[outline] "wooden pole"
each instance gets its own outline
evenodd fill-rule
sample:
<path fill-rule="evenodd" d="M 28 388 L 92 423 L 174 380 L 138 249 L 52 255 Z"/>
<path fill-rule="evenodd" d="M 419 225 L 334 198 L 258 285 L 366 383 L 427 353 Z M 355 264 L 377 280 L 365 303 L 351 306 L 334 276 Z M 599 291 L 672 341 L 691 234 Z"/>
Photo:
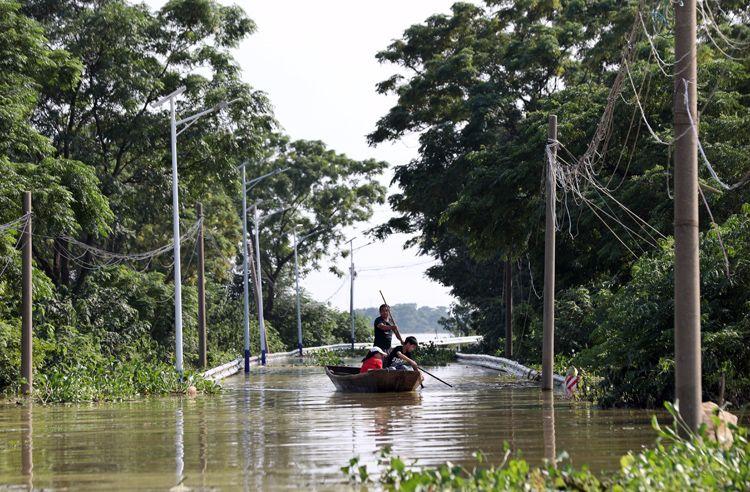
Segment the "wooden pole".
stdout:
<path fill-rule="evenodd" d="M 31 192 L 26 191 L 23 196 L 23 210 L 26 220 L 23 232 L 22 261 L 22 313 L 21 362 L 21 376 L 24 381 L 21 388 L 23 394 L 30 394 L 33 390 L 33 334 L 32 311 L 33 298 L 32 283 L 32 221 L 31 217 L 32 205 Z"/>
<path fill-rule="evenodd" d="M 511 358 L 513 354 L 512 346 L 513 328 L 512 324 L 513 310 L 512 287 L 512 263 L 510 258 L 505 262 L 504 283 L 504 295 L 505 317 L 505 358 Z"/>
<path fill-rule="evenodd" d="M 696 0 L 683 0 L 675 5 L 675 46 L 674 111 L 674 130 L 675 134 L 674 155 L 674 178 L 675 184 L 674 205 L 675 267 L 674 307 L 675 359 L 675 391 L 681 417 L 690 429 L 696 430 L 701 422 L 701 401 L 702 393 L 701 370 L 699 238 L 698 207 L 697 130 L 691 130 L 691 118 L 698 126 L 697 99 L 696 23 Z M 686 86 L 688 102 L 686 107 L 685 94 Z"/>
<path fill-rule="evenodd" d="M 542 390 L 553 390 L 554 333 L 555 267 L 555 228 L 556 206 L 555 201 L 556 179 L 553 167 L 556 160 L 557 144 L 557 115 L 550 115 L 548 125 L 548 147 L 545 151 L 546 186 L 546 220 L 545 243 L 544 291 L 543 310 L 543 337 L 542 360 Z M 551 152 L 551 156 L 546 153 Z"/>
<path fill-rule="evenodd" d="M 196 203 L 196 209 L 197 217 L 200 222 L 197 239 L 198 259 L 198 325 L 199 359 L 199 366 L 204 369 L 208 367 L 207 354 L 207 341 L 206 318 L 205 287 L 205 262 L 203 217 L 203 210 L 202 203 Z"/>

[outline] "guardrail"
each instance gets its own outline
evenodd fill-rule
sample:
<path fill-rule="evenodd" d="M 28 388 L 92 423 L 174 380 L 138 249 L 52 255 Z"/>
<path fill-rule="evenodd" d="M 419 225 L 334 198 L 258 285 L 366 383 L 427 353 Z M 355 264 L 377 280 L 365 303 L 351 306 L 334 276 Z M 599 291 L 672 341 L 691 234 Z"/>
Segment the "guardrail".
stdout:
<path fill-rule="evenodd" d="M 238 358 L 217 367 L 208 370 L 203 373 L 203 377 L 217 382 L 225 378 L 243 371 L 244 361 L 243 357 Z M 476 343 L 481 340 L 482 336 L 468 336 L 466 337 L 457 337 L 434 340 L 433 343 L 438 346 L 463 345 Z M 343 343 L 330 345 L 303 348 L 303 355 L 318 352 L 324 350 L 343 350 L 351 348 L 352 343 Z M 266 354 L 267 362 L 287 359 L 297 357 L 299 352 L 297 349 L 292 351 L 272 353 Z M 250 357 L 250 366 L 256 366 L 261 365 L 259 356 Z M 371 346 L 369 343 L 355 343 L 354 347 L 359 349 Z"/>
<path fill-rule="evenodd" d="M 456 353 L 457 361 L 487 368 L 498 370 L 519 378 L 531 380 L 538 380 L 542 377 L 540 372 L 525 366 L 515 361 L 505 358 L 486 355 Z M 553 380 L 555 385 L 564 387 L 564 377 L 553 373 Z"/>

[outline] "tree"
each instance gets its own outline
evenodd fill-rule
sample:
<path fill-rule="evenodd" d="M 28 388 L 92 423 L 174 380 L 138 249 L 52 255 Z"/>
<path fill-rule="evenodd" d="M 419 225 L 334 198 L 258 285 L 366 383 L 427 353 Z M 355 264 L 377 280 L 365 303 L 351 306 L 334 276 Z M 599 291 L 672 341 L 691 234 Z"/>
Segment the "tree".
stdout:
<path fill-rule="evenodd" d="M 178 104 L 178 112 L 188 114 L 224 100 L 240 99 L 220 116 L 202 119 L 181 134 L 178 149 L 180 159 L 181 201 L 186 210 L 191 210 L 196 199 L 211 193 L 227 192 L 237 196 L 238 182 L 234 168 L 240 159 L 256 155 L 264 133 L 274 125 L 265 96 L 241 81 L 239 69 L 229 51 L 254 30 L 254 23 L 237 7 L 224 7 L 211 0 L 171 0 L 155 15 L 143 4 L 131 4 L 123 0 L 92 1 L 39 0 L 26 2 L 24 11 L 42 24 L 52 45 L 62 46 L 81 63 L 81 74 L 73 85 L 46 84 L 33 123 L 52 141 L 57 157 L 84 162 L 94 170 L 115 215 L 107 242 L 83 233 L 80 240 L 116 251 L 151 248 L 166 243 L 171 236 L 171 225 L 163 219 L 171 212 L 171 188 L 169 126 L 164 110 L 155 113 L 150 106 L 156 99 L 182 85 L 187 88 L 185 100 Z M 70 278 L 66 255 L 60 255 L 51 267 L 52 278 L 58 284 L 69 284 Z M 57 238 L 53 247 L 59 251 L 67 251 L 68 246 L 62 238 Z"/>
<path fill-rule="evenodd" d="M 598 177 L 611 186 L 611 195 L 665 236 L 671 232 L 672 210 L 665 179 L 670 160 L 669 148 L 650 138 L 640 113 L 641 106 L 653 129 L 666 140 L 671 133 L 672 79 L 663 77 L 652 57 L 650 41 L 639 33 L 638 4 L 606 1 L 580 3 L 486 1 L 486 7 L 457 3 L 449 15 L 437 15 L 407 29 L 402 38 L 377 55 L 380 61 L 398 64 L 400 72 L 380 83 L 378 91 L 398 95 L 398 102 L 378 123 L 370 138 L 372 143 L 398 139 L 407 132 L 420 132 L 420 156 L 396 169 L 396 180 L 404 191 L 389 198 L 399 216 L 378 229 L 381 234 L 396 232 L 416 233 L 415 243 L 442 262 L 428 271 L 431 277 L 449 286 L 459 298 L 489 315 L 488 309 L 499 309 L 499 303 L 485 303 L 484 298 L 499 295 L 499 277 L 487 272 L 500 270 L 502 261 L 509 256 L 524 260 L 534 278 L 541 278 L 543 251 L 543 186 L 547 114 L 558 113 L 562 161 L 573 163 L 585 153 L 604 111 L 611 88 L 623 68 L 629 69 L 621 92 L 616 93 L 614 115 L 599 153 Z M 655 239 L 642 240 L 621 224 L 645 236 L 638 223 L 603 193 L 584 187 L 585 204 L 580 197 L 563 197 L 558 220 L 566 233 L 558 235 L 558 284 L 563 290 L 604 276 L 621 283 L 629 278 L 631 262 L 655 243 Z M 735 97 L 747 89 L 742 63 L 723 57 L 706 37 L 701 48 L 704 77 L 712 91 L 702 90 L 711 100 L 732 102 L 722 108 L 707 104 L 700 131 L 713 137 L 712 153 L 723 166 L 722 174 L 740 180 L 748 170 L 748 161 L 728 149 L 747 147 L 735 135 L 745 135 L 746 127 L 733 135 L 726 131 L 742 113 L 735 110 L 747 103 Z M 739 19 L 746 19 L 747 5 L 725 2 L 726 16 L 718 20 L 740 37 L 748 30 Z M 730 195 L 708 197 L 714 212 L 725 218 L 747 197 L 745 190 Z M 673 40 L 662 24 L 647 22 L 667 59 Z M 479 330 L 495 337 L 498 326 L 494 321 Z M 622 49 L 635 25 L 633 50 Z M 607 211 L 606 226 L 595 206 Z M 623 52 L 631 59 L 626 68 L 622 63 Z M 521 281 L 530 286 L 531 275 Z"/>
<path fill-rule="evenodd" d="M 301 274 L 319 267 L 321 259 L 333 253 L 345 255 L 341 247 L 345 239 L 342 229 L 370 218 L 374 205 L 384 203 L 386 189 L 375 180 L 388 165 L 384 162 L 371 159 L 358 161 L 329 149 L 320 141 L 291 141 L 288 137 L 276 134 L 264 150 L 267 154 L 253 169 L 259 176 L 274 169 L 288 167 L 288 171 L 271 178 L 252 191 L 251 200 L 259 202 L 260 216 L 282 207 L 287 208 L 269 217 L 261 225 L 261 261 L 264 284 L 267 292 L 264 306 L 268 317 L 273 318 L 274 302 L 277 292 L 289 284 L 293 274 L 293 231 L 296 226 L 298 237 L 309 236 L 297 246 Z"/>

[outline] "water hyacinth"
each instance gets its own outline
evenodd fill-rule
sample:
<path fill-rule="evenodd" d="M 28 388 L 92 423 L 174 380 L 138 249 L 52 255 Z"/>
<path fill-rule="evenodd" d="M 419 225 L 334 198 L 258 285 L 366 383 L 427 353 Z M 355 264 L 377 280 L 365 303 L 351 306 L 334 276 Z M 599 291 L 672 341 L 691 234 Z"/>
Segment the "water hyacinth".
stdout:
<path fill-rule="evenodd" d="M 546 462 L 543 466 L 533 467 L 522 458 L 512 457 L 507 444 L 504 457 L 498 465 L 488 465 L 482 452 L 474 453 L 477 465 L 471 469 L 448 462 L 436 467 L 419 467 L 416 461 L 407 464 L 403 459 L 392 454 L 389 447 L 379 451 L 378 472 L 371 472 L 366 465 L 360 465 L 358 458 L 353 458 L 342 470 L 351 483 L 376 485 L 386 490 L 413 491 L 451 490 L 469 491 L 490 490 L 570 490 L 591 491 L 662 490 L 671 491 L 694 490 L 750 490 L 750 445 L 746 428 L 729 425 L 734 437 L 733 442 L 727 446 L 711 438 L 704 423 L 696 434 L 689 432 L 680 419 L 674 405 L 665 403 L 674 423 L 668 426 L 661 426 L 654 416 L 653 427 L 657 434 L 655 445 L 651 448 L 629 453 L 620 459 L 620 470 L 608 476 L 597 476 L 585 467 L 576 469 L 567 462 L 567 454 L 562 452 L 554 463 Z"/>

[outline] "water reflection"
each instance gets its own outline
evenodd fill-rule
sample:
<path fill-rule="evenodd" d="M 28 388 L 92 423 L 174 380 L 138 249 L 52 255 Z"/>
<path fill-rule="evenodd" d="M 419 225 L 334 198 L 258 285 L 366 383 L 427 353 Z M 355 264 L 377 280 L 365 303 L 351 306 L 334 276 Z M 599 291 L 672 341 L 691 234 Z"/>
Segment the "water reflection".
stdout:
<path fill-rule="evenodd" d="M 184 480 L 184 417 L 182 405 L 182 401 L 180 401 L 179 405 L 175 410 L 175 470 L 176 484 L 177 486 L 181 485 Z"/>
<path fill-rule="evenodd" d="M 29 490 L 33 490 L 33 403 L 29 402 L 23 409 L 21 414 L 22 418 L 21 433 L 21 470 L 27 486 Z"/>
<path fill-rule="evenodd" d="M 556 451 L 555 425 L 555 416 L 554 391 L 541 391 L 542 397 L 542 412 L 543 428 L 544 450 L 544 458 L 550 463 L 556 466 L 556 460 L 557 456 Z"/>
<path fill-rule="evenodd" d="M 380 442 L 400 431 L 404 423 L 417 417 L 415 413 L 422 401 L 422 395 L 418 392 L 402 393 L 370 394 L 366 393 L 335 393 L 327 399 L 327 406 L 331 408 L 348 408 L 352 425 L 352 436 L 357 436 L 358 428 L 365 427 L 365 436 L 374 437 L 376 442 Z"/>
<path fill-rule="evenodd" d="M 199 457 L 199 465 L 201 477 L 201 483 L 204 488 L 206 485 L 206 475 L 208 463 L 208 432 L 204 405 L 202 403 L 197 406 L 198 422 Z"/>
<path fill-rule="evenodd" d="M 649 411 L 598 410 L 539 392 L 539 388 L 513 384 L 493 372 L 457 364 L 432 371 L 456 386 L 452 389 L 438 384 L 427 384 L 419 392 L 395 394 L 338 394 L 319 367 L 267 368 L 253 373 L 251 381 L 242 376 L 225 381 L 222 394 L 191 399 L 164 398 L 112 404 L 21 407 L 0 407 L 0 483 L 20 488 L 101 489 L 183 489 L 189 487 L 255 490 L 286 488 L 317 489 L 334 488 L 342 476 L 339 468 L 355 455 L 372 468 L 377 450 L 392 445 L 394 453 L 429 467 L 446 461 L 474 466 L 473 451 L 482 450 L 491 465 L 501 462 L 506 441 L 534 466 L 546 458 L 552 462 L 559 451 L 566 450 L 576 466 L 586 464 L 596 471 L 618 468 L 619 456 L 654 440 Z"/>

